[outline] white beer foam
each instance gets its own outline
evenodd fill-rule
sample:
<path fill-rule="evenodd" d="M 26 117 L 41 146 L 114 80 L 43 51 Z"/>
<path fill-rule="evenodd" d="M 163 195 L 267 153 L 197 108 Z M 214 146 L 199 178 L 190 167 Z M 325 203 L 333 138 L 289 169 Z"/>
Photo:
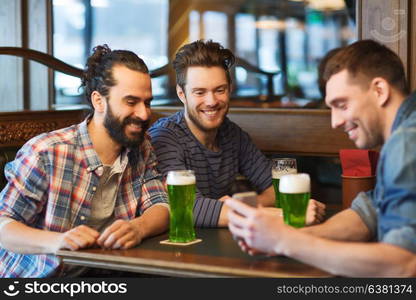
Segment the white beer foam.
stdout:
<path fill-rule="evenodd" d="M 272 170 L 272 178 L 276 179 L 280 179 L 283 175 L 291 174 L 295 174 L 297 173 L 297 169 L 293 168 L 289 168 L 285 170 Z"/>
<path fill-rule="evenodd" d="M 168 173 L 167 180 L 167 184 L 170 185 L 186 185 L 195 184 L 196 180 L 195 181 L 195 176 L 191 176 L 183 174 L 177 173 L 176 174 Z"/>
<path fill-rule="evenodd" d="M 310 178 L 308 174 L 304 174 L 300 173 L 302 174 L 293 174 L 285 175 L 280 178 L 279 187 L 279 191 L 282 193 L 292 194 L 305 193 L 310 192 Z"/>

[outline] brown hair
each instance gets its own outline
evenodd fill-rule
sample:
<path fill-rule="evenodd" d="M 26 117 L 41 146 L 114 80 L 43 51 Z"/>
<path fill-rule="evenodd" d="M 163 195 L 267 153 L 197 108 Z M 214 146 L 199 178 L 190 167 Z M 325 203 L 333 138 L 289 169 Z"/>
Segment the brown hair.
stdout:
<path fill-rule="evenodd" d="M 339 50 L 326 62 L 323 74 L 323 80 L 326 84 L 330 77 L 346 69 L 352 77 L 357 78 L 366 85 L 375 77 L 382 77 L 391 85 L 404 95 L 409 94 L 409 89 L 407 84 L 403 65 L 399 57 L 391 50 L 385 46 L 373 40 L 361 40 Z"/>
<path fill-rule="evenodd" d="M 225 71 L 229 85 L 231 82 L 231 78 L 229 70 L 233 65 L 235 61 L 235 57 L 231 51 L 225 48 L 218 43 L 214 42 L 211 40 L 206 41 L 202 40 L 198 40 L 180 48 L 176 54 L 173 64 L 176 74 L 176 80 L 178 85 L 184 90 L 186 82 L 186 75 L 188 67 L 195 66 L 214 67 L 214 66 L 223 68 Z"/>
<path fill-rule="evenodd" d="M 82 79 L 81 87 L 85 87 L 85 94 L 87 102 L 91 105 L 91 95 L 93 91 L 97 91 L 105 97 L 108 96 L 109 89 L 116 84 L 116 83 L 112 75 L 112 68 L 116 65 L 121 65 L 133 70 L 148 74 L 149 70 L 143 60 L 134 53 L 126 50 L 111 50 L 107 44 L 96 46 L 93 50 L 93 54 L 88 58 Z"/>

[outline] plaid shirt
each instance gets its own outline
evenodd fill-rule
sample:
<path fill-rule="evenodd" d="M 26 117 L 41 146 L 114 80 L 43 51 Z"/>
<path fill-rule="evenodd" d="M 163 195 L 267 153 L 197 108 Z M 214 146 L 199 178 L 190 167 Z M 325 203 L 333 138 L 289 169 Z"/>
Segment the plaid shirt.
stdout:
<path fill-rule="evenodd" d="M 100 179 L 102 163 L 93 147 L 87 128 L 87 119 L 80 124 L 37 136 L 26 143 L 17 154 L 15 160 L 6 165 L 5 172 L 8 184 L 0 194 L 0 216 L 8 217 L 35 228 L 58 232 L 65 232 L 79 225 L 87 224 L 91 211 L 91 202 Z M 121 163 L 124 169 L 118 190 L 114 213 L 116 219 L 132 219 L 141 214 L 148 208 L 157 203 L 167 203 L 167 196 L 159 173 L 155 170 L 156 160 L 149 140 L 146 136 L 139 150 L 135 151 L 124 150 L 121 155 L 122 159 Z M 38 277 L 57 276 L 63 273 L 58 257 L 51 254 L 34 255 L 18 254 L 0 248 L 0 277 Z"/>

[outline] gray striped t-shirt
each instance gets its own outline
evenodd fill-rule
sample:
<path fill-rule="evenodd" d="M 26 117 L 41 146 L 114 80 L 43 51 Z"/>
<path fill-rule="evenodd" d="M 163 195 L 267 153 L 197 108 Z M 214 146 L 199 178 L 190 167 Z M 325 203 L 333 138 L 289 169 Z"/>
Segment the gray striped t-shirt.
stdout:
<path fill-rule="evenodd" d="M 149 130 L 159 163 L 158 167 L 160 172 L 165 176 L 169 170 L 176 170 L 187 169 L 194 170 L 196 176 L 197 194 L 194 209 L 194 219 L 197 227 L 216 227 L 223 202 L 216 200 L 225 195 L 230 195 L 230 190 L 237 174 L 241 174 L 245 176 L 259 194 L 271 186 L 271 163 L 252 142 L 247 133 L 226 117 L 217 134 L 219 152 L 213 152 L 200 143 L 192 133 L 186 124 L 183 111 L 180 111 L 171 116 L 158 120 Z"/>

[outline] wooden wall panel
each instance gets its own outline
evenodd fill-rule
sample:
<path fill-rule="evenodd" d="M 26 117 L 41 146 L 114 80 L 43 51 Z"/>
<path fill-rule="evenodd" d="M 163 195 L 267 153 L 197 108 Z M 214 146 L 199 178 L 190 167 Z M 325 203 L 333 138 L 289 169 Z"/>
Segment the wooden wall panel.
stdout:
<path fill-rule="evenodd" d="M 190 0 L 170 0 L 169 3 L 168 30 L 168 57 L 169 61 L 173 60 L 178 49 L 183 45 L 189 42 L 189 30 L 190 24 L 189 19 L 189 15 L 193 8 L 192 1 Z M 168 88 L 170 93 L 174 94 L 176 90 L 174 82 L 176 82 L 175 74 L 173 69 L 170 64 L 169 67 L 168 76 L 169 80 L 168 81 L 170 85 Z"/>
<path fill-rule="evenodd" d="M 359 39 L 372 39 L 380 42 L 387 46 L 399 55 L 402 60 L 406 70 L 407 74 L 415 72 L 415 71 L 409 68 L 410 58 L 409 45 L 414 38 L 410 35 L 409 21 L 411 20 L 409 12 L 413 2 L 409 0 L 359 0 L 358 5 L 357 24 L 359 24 Z"/>
<path fill-rule="evenodd" d="M 338 156 L 340 149 L 349 148 L 355 148 L 354 144 L 350 141 L 345 133 L 340 130 L 333 130 L 331 127 L 331 116 L 329 110 L 291 109 L 270 109 L 266 110 L 258 109 L 239 109 L 230 109 L 229 118 L 241 126 L 252 138 L 255 144 L 264 152 L 320 156 Z"/>
<path fill-rule="evenodd" d="M 31 138 L 45 132 L 47 132 L 79 123 L 85 117 L 86 112 L 79 110 L 69 110 L 67 111 L 25 111 L 4 113 L 6 112 L 0 112 L 0 148 L 7 147 L 20 147 Z"/>
<path fill-rule="evenodd" d="M 168 57 L 169 59 L 173 58 L 178 49 L 184 44 L 189 43 L 189 15 L 193 8 L 192 1 L 188 0 L 169 0 L 169 23 L 168 28 L 169 32 L 168 37 Z"/>

